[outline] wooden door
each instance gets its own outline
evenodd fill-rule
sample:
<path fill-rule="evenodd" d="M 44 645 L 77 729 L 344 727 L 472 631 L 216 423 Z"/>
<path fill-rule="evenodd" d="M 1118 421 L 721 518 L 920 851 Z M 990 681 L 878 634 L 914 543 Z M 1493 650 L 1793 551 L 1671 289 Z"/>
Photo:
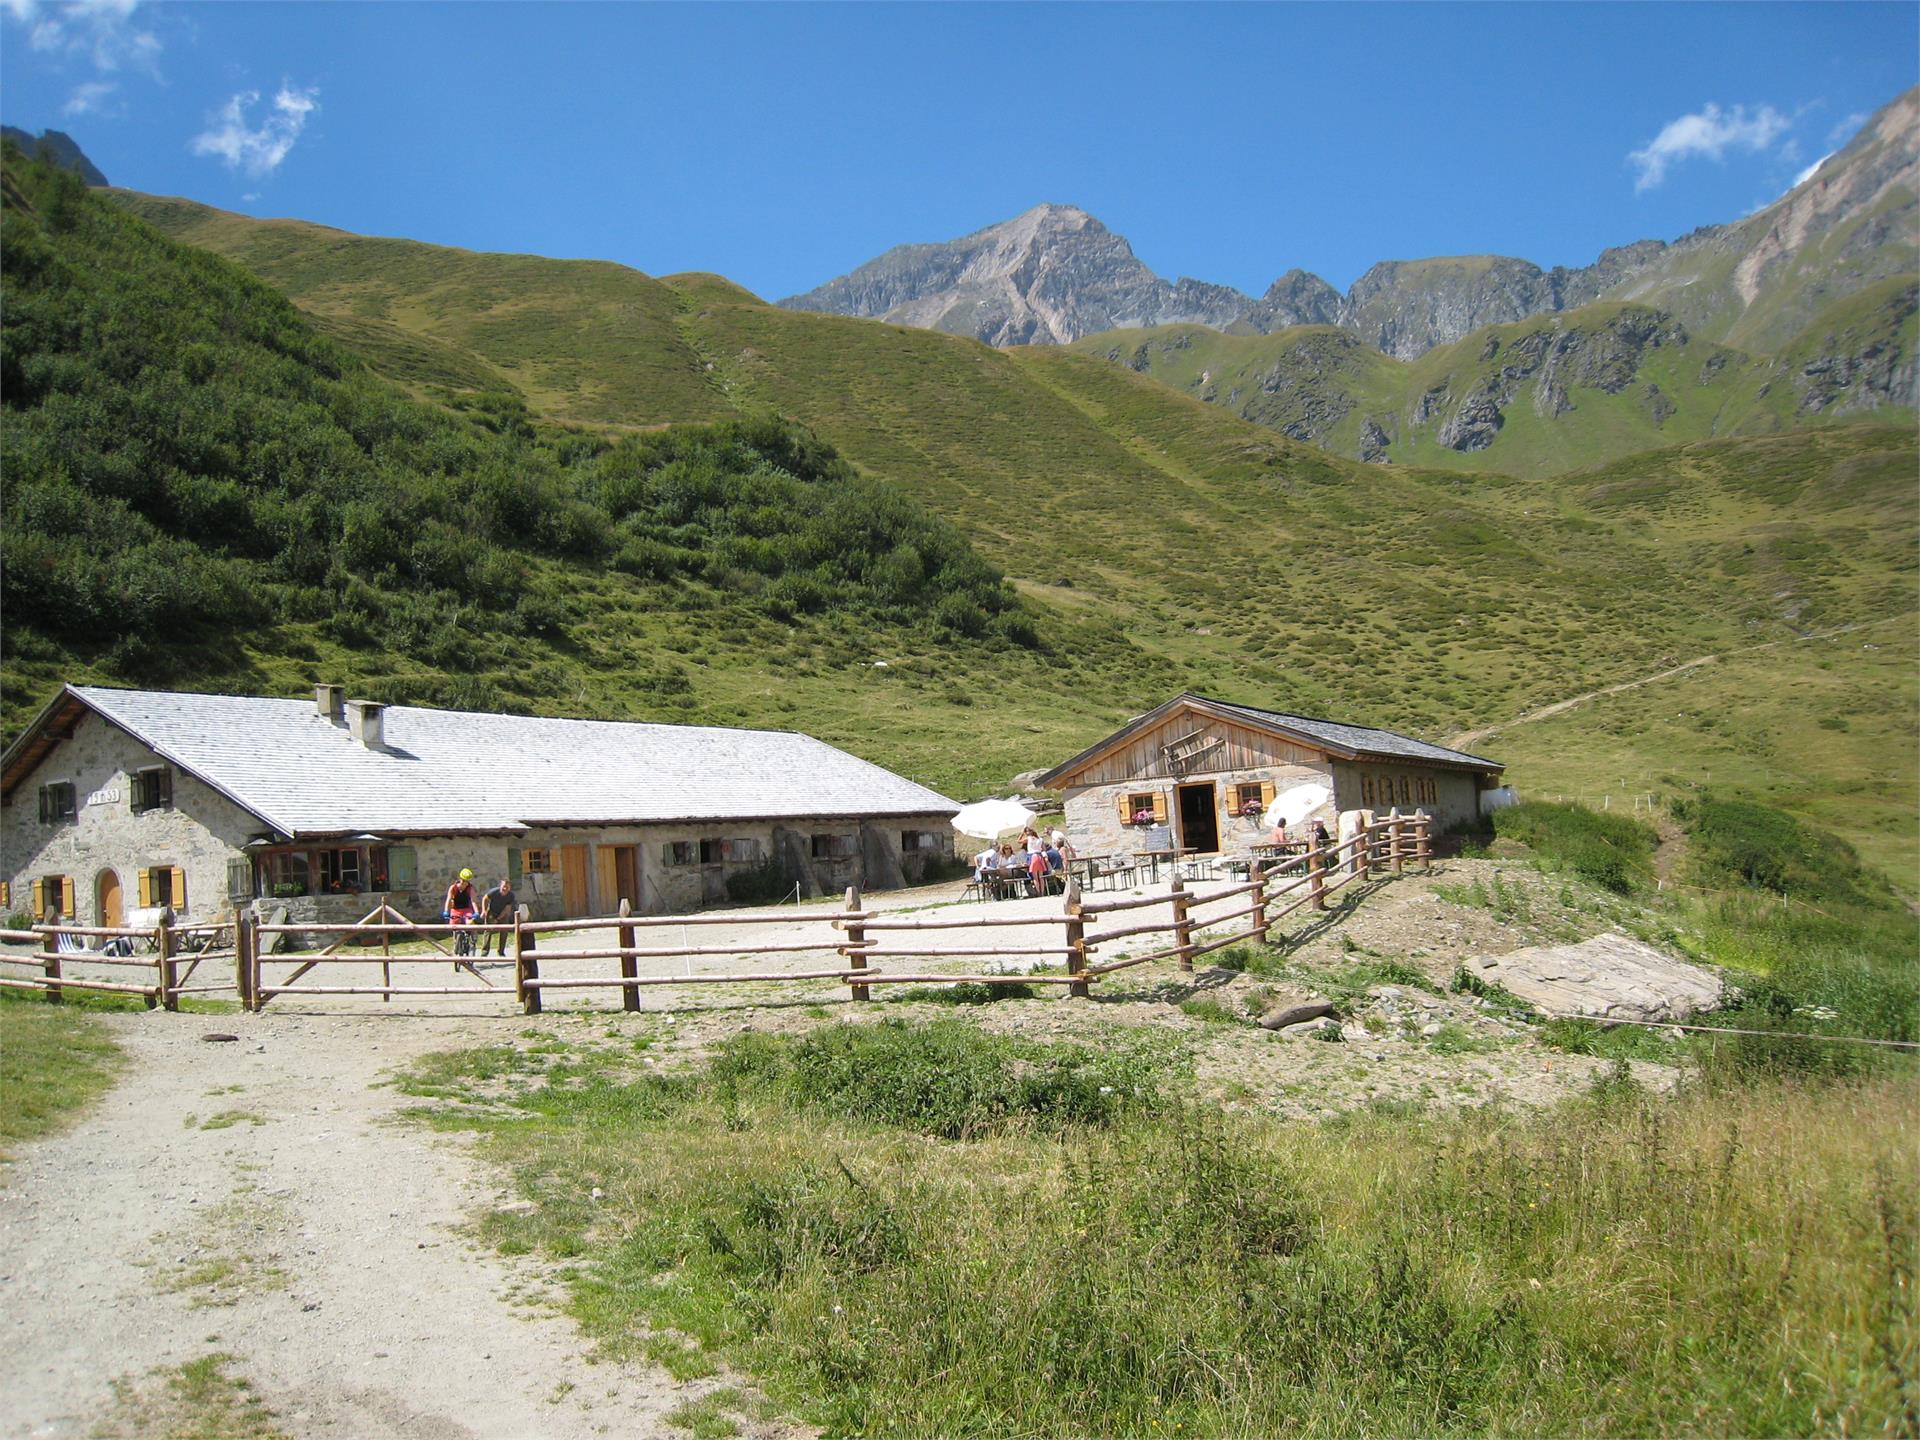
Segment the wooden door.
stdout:
<path fill-rule="evenodd" d="M 97 880 L 98 923 L 104 928 L 118 928 L 124 924 L 124 913 L 121 882 L 116 872 L 110 869 L 101 871 Z"/>
<path fill-rule="evenodd" d="M 1205 784 L 1183 785 L 1178 788 L 1178 806 L 1180 825 L 1178 842 L 1181 848 L 1195 850 L 1201 853 L 1213 853 L 1219 849 L 1218 815 L 1215 785 L 1209 782 Z"/>
<path fill-rule="evenodd" d="M 588 846 L 584 844 L 568 844 L 560 847 L 564 912 L 569 918 L 589 914 L 589 875 Z"/>
<path fill-rule="evenodd" d="M 640 911 L 639 869 L 637 847 L 632 845 L 614 846 L 615 860 L 614 864 L 616 890 L 614 906 L 617 910 L 619 900 L 627 900 L 635 912 Z"/>

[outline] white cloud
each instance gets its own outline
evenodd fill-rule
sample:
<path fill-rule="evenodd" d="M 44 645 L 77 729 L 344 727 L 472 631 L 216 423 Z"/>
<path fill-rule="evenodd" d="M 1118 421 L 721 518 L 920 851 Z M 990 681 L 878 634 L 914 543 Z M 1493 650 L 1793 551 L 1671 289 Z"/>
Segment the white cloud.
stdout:
<path fill-rule="evenodd" d="M 1844 143 L 1852 138 L 1871 117 L 1867 112 L 1853 112 L 1835 124 L 1828 133 L 1827 144 L 1835 150 L 1841 148 Z"/>
<path fill-rule="evenodd" d="M 88 81 L 77 86 L 62 107 L 62 114 L 68 118 L 103 112 L 108 102 L 118 89 L 117 81 Z"/>
<path fill-rule="evenodd" d="M 247 112 L 260 101 L 259 91 L 247 91 L 234 95 L 212 120 L 208 129 L 193 139 L 191 148 L 195 154 L 218 156 L 229 166 L 257 179 L 271 174 L 292 150 L 312 113 L 318 109 L 318 88 L 297 88 L 283 85 L 272 101 L 271 109 L 258 126 L 248 124 Z"/>
<path fill-rule="evenodd" d="M 1795 188 L 1812 178 L 1832 155 L 1832 151 L 1812 163 L 1796 174 L 1790 188 Z"/>
<path fill-rule="evenodd" d="M 135 22 L 141 0 L 20 0 L 0 0 L 0 7 L 11 20 L 27 29 L 30 48 L 43 53 L 88 59 L 103 74 L 134 68 L 155 75 L 163 45 L 156 34 Z"/>
<path fill-rule="evenodd" d="M 1671 120 L 1648 145 L 1629 154 L 1628 158 L 1640 171 L 1635 187 L 1637 193 L 1657 186 L 1665 180 L 1670 165 L 1700 155 L 1719 162 L 1729 149 L 1760 152 L 1769 148 L 1793 123 L 1770 105 L 1762 105 L 1750 114 L 1743 105 L 1724 111 L 1711 101 L 1698 112 Z"/>

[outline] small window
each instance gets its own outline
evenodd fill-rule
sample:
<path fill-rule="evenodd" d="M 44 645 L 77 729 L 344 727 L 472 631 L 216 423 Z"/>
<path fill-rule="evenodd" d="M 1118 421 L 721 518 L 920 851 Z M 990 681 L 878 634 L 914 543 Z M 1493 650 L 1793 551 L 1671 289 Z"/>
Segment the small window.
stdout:
<path fill-rule="evenodd" d="M 74 918 L 74 887 L 72 878 L 56 874 L 43 877 L 32 883 L 32 907 L 35 920 L 43 922 L 56 922 L 63 918 Z"/>
<path fill-rule="evenodd" d="M 320 889 L 323 893 L 336 894 L 359 893 L 362 889 L 362 856 L 358 848 L 338 848 L 318 851 Z"/>
<path fill-rule="evenodd" d="M 151 868 L 144 872 L 148 880 L 148 895 L 143 903 L 155 906 L 169 906 L 175 903 L 173 892 L 173 868 L 163 866 Z"/>
<path fill-rule="evenodd" d="M 1127 804 L 1134 824 L 1152 824 L 1156 818 L 1156 796 L 1152 793 L 1140 793 L 1128 795 Z"/>
<path fill-rule="evenodd" d="M 726 841 L 718 838 L 710 838 L 699 841 L 699 863 L 704 866 L 722 864 L 725 858 Z"/>
<path fill-rule="evenodd" d="M 523 853 L 523 871 L 527 874 L 553 874 L 552 851 L 547 848 L 528 848 Z"/>
<path fill-rule="evenodd" d="M 844 858 L 853 855 L 855 847 L 854 837 L 850 835 L 824 833 L 811 836 L 811 858 L 820 859 Z"/>
<path fill-rule="evenodd" d="M 727 862 L 735 864 L 756 864 L 759 860 L 761 852 L 760 840 L 753 838 L 734 838 L 724 843 Z"/>
<path fill-rule="evenodd" d="M 278 898 L 304 896 L 311 892 L 309 855 L 303 851 L 270 853 L 261 859 L 262 878 L 266 895 Z"/>
<path fill-rule="evenodd" d="M 1234 812 L 1242 816 L 1259 816 L 1264 808 L 1263 787 L 1260 782 L 1239 782 L 1234 787 L 1235 799 Z"/>
<path fill-rule="evenodd" d="M 41 824 L 51 824 L 74 819 L 76 814 L 75 785 L 70 781 L 43 785 L 39 791 L 39 807 Z"/>
<path fill-rule="evenodd" d="M 390 888 L 390 870 L 387 847 L 382 846 L 369 847 L 367 854 L 367 889 L 377 892 L 387 892 Z"/>
<path fill-rule="evenodd" d="M 671 867 L 683 867 L 695 864 L 698 853 L 696 842 L 690 841 L 663 842 L 662 849 L 662 860 L 664 865 Z"/>
<path fill-rule="evenodd" d="M 1361 778 L 1361 803 L 1363 808 L 1371 808 L 1375 803 L 1375 789 L 1374 778 L 1369 774 L 1363 774 Z"/>
<path fill-rule="evenodd" d="M 132 779 L 132 809 L 137 813 L 158 809 L 171 808 L 173 801 L 171 768 L 162 766 L 144 769 L 135 772 Z"/>
<path fill-rule="evenodd" d="M 1401 804 L 1410 804 L 1412 799 L 1411 784 L 1410 777 L 1403 775 L 1398 778 L 1398 796 Z"/>

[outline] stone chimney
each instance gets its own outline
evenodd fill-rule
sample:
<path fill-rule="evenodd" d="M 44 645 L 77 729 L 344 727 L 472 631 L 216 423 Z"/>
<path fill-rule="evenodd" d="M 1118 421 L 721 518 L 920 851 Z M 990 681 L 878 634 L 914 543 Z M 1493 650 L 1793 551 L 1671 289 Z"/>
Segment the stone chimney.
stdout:
<path fill-rule="evenodd" d="M 370 701 L 347 701 L 348 722 L 352 735 L 369 749 L 380 749 L 383 745 L 383 720 L 384 704 Z"/>
<path fill-rule="evenodd" d="M 316 684 L 314 688 L 316 714 L 333 725 L 342 725 L 344 721 L 343 707 L 344 701 L 344 687 L 336 684 Z"/>

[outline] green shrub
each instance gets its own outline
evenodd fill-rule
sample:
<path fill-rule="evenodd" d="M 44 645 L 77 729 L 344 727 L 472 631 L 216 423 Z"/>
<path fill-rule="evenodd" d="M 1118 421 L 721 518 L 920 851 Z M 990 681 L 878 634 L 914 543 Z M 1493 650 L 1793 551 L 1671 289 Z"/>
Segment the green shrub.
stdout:
<path fill-rule="evenodd" d="M 1570 870 L 1594 884 L 1618 894 L 1627 894 L 1652 877 L 1651 857 L 1660 837 L 1649 824 L 1572 804 L 1535 801 L 1496 811 L 1493 820 L 1497 835 L 1527 845 L 1547 868 Z"/>
<path fill-rule="evenodd" d="M 745 905 L 775 903 L 792 895 L 795 882 L 776 856 L 768 855 L 754 866 L 728 872 L 725 883 L 728 899 L 736 904 Z"/>
<path fill-rule="evenodd" d="M 1163 1064 L 1137 1050 L 1093 1050 L 1075 1045 L 1051 1045 L 984 1034 L 957 1019 L 917 1025 L 891 1020 L 874 1025 L 836 1027 L 771 1047 L 761 1036 L 723 1046 L 715 1072 L 776 1080 L 780 1092 L 796 1102 L 856 1119 L 887 1124 L 952 1139 L 973 1138 L 1015 1125 L 1107 1125 L 1123 1115 L 1157 1107 Z"/>

